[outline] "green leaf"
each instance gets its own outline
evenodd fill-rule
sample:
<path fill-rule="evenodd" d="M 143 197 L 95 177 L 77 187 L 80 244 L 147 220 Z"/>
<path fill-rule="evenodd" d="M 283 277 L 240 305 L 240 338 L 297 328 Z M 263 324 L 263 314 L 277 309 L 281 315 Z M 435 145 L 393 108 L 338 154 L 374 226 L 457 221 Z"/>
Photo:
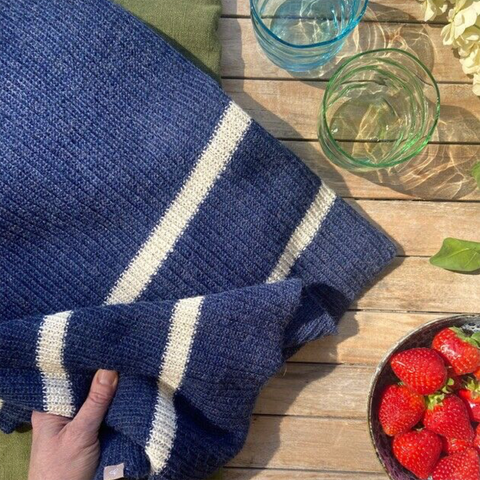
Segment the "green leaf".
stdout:
<path fill-rule="evenodd" d="M 441 405 L 446 396 L 445 392 L 441 392 L 443 393 L 437 393 L 429 395 L 426 398 L 427 407 L 429 410 L 433 410 L 436 406 Z"/>
<path fill-rule="evenodd" d="M 466 338 L 467 336 L 465 333 L 461 328 L 457 327 L 449 327 L 449 329 L 455 333 L 458 337 L 462 339 L 462 340 Z"/>
<path fill-rule="evenodd" d="M 473 272 L 480 269 L 480 242 L 474 242 L 451 238 L 446 238 L 439 252 L 430 258 L 430 264 L 449 270 L 461 272 Z"/>
<path fill-rule="evenodd" d="M 476 181 L 479 188 L 480 188 L 480 162 L 473 167 L 471 174 Z"/>
<path fill-rule="evenodd" d="M 455 384 L 455 380 L 454 379 L 450 377 L 447 381 L 445 385 L 441 388 L 440 392 L 445 394 L 449 394 L 453 393 L 453 389 L 451 387 Z"/>
<path fill-rule="evenodd" d="M 480 332 L 475 332 L 477 333 L 472 334 L 471 338 L 475 340 L 476 342 L 480 344 Z"/>
<path fill-rule="evenodd" d="M 478 339 L 476 338 L 472 335 L 467 335 L 461 328 L 455 327 L 450 327 L 450 331 L 451 329 L 456 334 L 458 338 L 465 342 L 466 342 L 478 348 L 479 346 Z"/>
<path fill-rule="evenodd" d="M 472 392 L 474 398 L 478 398 L 480 394 L 480 386 L 479 382 L 475 378 L 471 376 L 466 376 L 463 380 L 464 387 Z"/>

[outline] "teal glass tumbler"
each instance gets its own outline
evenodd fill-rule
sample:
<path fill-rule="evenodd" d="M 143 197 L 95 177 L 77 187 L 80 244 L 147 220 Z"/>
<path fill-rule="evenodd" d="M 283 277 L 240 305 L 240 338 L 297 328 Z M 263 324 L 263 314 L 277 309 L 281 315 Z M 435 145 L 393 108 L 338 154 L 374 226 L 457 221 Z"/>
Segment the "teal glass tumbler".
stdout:
<path fill-rule="evenodd" d="M 250 0 L 251 17 L 257 40 L 269 59 L 278 66 L 286 70 L 297 72 L 313 70 L 327 63 L 339 52 L 348 36 L 358 24 L 366 11 L 368 0 Z"/>
<path fill-rule="evenodd" d="M 440 93 L 436 82 L 430 71 L 414 56 L 406 51 L 395 49 L 379 49 L 358 54 L 351 58 L 339 68 L 327 85 L 324 95 L 318 121 L 318 137 L 326 157 L 337 165 L 350 170 L 361 171 L 392 167 L 409 160 L 421 152 L 431 139 L 437 125 L 440 113 Z"/>

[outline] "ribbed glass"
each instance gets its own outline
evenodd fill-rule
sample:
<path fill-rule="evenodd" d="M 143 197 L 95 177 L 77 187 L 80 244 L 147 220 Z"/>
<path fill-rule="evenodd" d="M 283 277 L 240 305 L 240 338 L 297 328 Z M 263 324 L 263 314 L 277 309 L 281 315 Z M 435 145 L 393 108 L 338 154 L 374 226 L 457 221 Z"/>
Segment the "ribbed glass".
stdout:
<path fill-rule="evenodd" d="M 284 69 L 297 72 L 312 70 L 326 63 L 336 55 L 342 47 L 347 37 L 358 24 L 365 12 L 369 0 L 250 0 L 251 16 L 257 40 L 266 54 L 275 64 Z"/>
<path fill-rule="evenodd" d="M 324 95 L 318 126 L 318 136 L 324 152 L 331 161 L 340 166 L 352 170 L 365 170 L 390 167 L 409 160 L 422 151 L 431 138 L 438 122 L 440 110 L 440 96 L 437 84 L 431 73 L 416 57 L 404 51 L 395 49 L 381 49 L 358 54 L 350 59 L 340 68 L 329 82 Z"/>

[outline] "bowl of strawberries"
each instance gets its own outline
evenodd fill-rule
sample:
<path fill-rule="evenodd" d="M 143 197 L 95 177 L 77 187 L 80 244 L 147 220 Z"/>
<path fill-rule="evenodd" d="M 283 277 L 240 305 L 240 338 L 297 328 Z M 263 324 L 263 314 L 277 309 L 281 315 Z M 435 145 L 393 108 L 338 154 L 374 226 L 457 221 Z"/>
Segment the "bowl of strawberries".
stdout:
<path fill-rule="evenodd" d="M 368 415 L 370 434 L 377 456 L 391 480 L 480 480 L 480 316 L 456 316 L 441 319 L 425 324 L 402 339 L 389 351 L 378 367 L 373 379 L 369 396 Z"/>

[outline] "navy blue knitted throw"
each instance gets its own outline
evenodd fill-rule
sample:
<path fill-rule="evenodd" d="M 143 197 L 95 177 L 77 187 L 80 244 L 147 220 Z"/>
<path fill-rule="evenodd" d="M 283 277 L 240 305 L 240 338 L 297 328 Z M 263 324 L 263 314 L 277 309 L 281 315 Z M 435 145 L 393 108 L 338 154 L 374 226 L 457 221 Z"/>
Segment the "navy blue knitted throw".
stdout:
<path fill-rule="evenodd" d="M 244 443 L 255 398 L 284 360 L 304 343 L 335 332 L 337 321 L 357 295 L 395 255 L 393 244 L 339 198 L 295 156 L 260 127 L 224 94 L 218 85 L 137 20 L 106 0 L 0 0 L 0 425 L 6 433 L 29 419 L 32 409 L 72 417 L 84 400 L 93 375 L 100 367 L 120 372 L 118 392 L 108 414 L 101 437 L 102 455 L 96 479 L 102 479 L 104 466 L 124 463 L 127 477 L 183 480 L 204 478 L 235 455 Z"/>

